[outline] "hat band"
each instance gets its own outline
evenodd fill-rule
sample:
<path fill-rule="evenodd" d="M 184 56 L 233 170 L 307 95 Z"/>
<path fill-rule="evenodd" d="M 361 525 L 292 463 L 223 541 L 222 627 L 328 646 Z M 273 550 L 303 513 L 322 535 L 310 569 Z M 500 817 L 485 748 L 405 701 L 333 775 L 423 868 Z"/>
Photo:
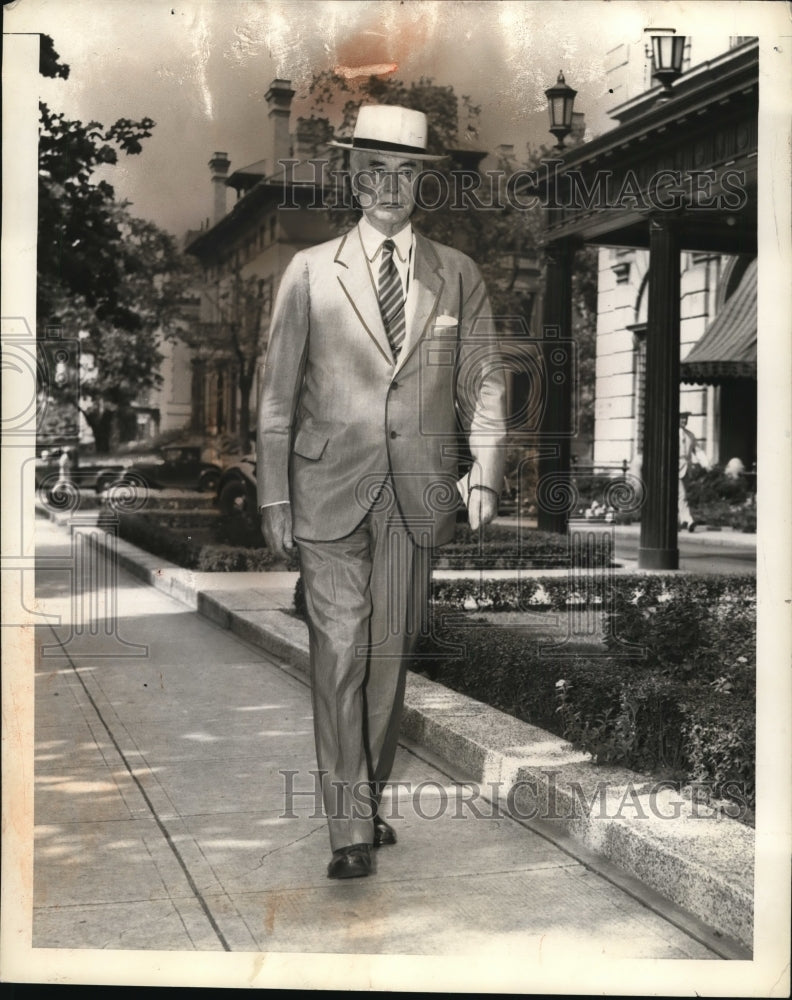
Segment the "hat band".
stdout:
<path fill-rule="evenodd" d="M 422 154 L 426 152 L 425 148 L 384 141 L 363 138 L 353 137 L 352 144 L 352 149 L 378 150 L 392 152 L 406 152 Z"/>

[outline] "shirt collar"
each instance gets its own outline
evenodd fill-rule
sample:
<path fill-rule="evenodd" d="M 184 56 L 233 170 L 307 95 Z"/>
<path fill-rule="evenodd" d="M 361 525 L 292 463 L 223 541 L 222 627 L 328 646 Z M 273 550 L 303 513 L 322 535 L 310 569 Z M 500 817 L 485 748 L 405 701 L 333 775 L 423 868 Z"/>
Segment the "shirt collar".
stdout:
<path fill-rule="evenodd" d="M 358 225 L 360 236 L 364 251 L 369 262 L 373 262 L 377 256 L 385 240 L 389 238 L 393 241 L 398 255 L 402 262 L 408 261 L 413 239 L 413 232 L 409 221 L 395 236 L 386 237 L 372 226 L 363 215 Z"/>

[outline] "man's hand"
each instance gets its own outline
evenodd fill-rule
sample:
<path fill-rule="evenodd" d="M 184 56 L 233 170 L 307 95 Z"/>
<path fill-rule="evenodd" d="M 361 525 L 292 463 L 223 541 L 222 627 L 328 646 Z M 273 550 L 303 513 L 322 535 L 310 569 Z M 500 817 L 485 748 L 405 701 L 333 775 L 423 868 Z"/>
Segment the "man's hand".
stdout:
<path fill-rule="evenodd" d="M 471 529 L 475 531 L 489 523 L 498 515 L 498 495 L 492 490 L 473 487 L 470 491 L 468 501 L 468 518 Z"/>
<path fill-rule="evenodd" d="M 265 507 L 261 510 L 261 530 L 268 548 L 276 558 L 287 561 L 294 549 L 294 541 L 292 531 L 292 518 L 291 507 L 289 503 L 280 503 Z"/>

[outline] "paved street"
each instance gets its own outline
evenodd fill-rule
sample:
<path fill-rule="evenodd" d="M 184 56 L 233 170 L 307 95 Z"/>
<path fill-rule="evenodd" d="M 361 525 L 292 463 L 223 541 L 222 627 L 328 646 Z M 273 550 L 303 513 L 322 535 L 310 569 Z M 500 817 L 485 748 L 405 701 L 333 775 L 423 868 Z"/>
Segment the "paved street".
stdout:
<path fill-rule="evenodd" d="M 330 850 L 324 820 L 316 814 L 310 772 L 314 768 L 310 694 L 302 679 L 245 642 L 120 570 L 113 609 L 81 634 L 69 629 L 72 596 L 68 529 L 39 520 L 37 589 L 42 611 L 62 615 L 60 627 L 39 627 L 36 669 L 34 947 L 485 956 L 523 956 L 564 962 L 568 958 L 716 958 L 714 954 L 638 898 L 626 893 L 546 839 L 500 813 L 459 809 L 455 781 L 422 758 L 420 748 L 400 748 L 394 780 L 410 783 L 390 805 L 400 843 L 377 851 L 374 877 L 338 883 L 324 877 Z M 285 772 L 294 773 L 294 788 L 309 793 L 288 801 Z"/>
<path fill-rule="evenodd" d="M 692 572 L 739 573 L 753 573 L 756 566 L 756 534 L 738 532 L 731 529 L 707 530 L 705 526 L 700 526 L 695 532 L 679 531 L 678 544 L 680 554 L 679 569 Z M 611 525 L 601 521 L 586 521 L 581 519 L 570 521 L 570 530 L 586 534 L 592 531 L 595 535 L 610 534 L 613 539 L 613 549 L 615 560 L 626 570 L 637 569 L 640 538 L 640 524 L 620 525 Z M 535 519 L 525 518 L 520 521 L 514 517 L 501 517 L 496 523 L 515 526 L 521 523 L 525 529 L 536 527 Z"/>
<path fill-rule="evenodd" d="M 720 532 L 708 531 L 702 528 L 691 534 L 686 531 L 678 533 L 678 545 L 680 554 L 679 569 L 692 572 L 751 573 L 755 571 L 756 561 L 756 535 L 725 530 Z M 640 533 L 640 526 L 636 525 L 618 526 L 615 531 L 615 559 L 626 567 L 632 565 L 637 568 Z"/>

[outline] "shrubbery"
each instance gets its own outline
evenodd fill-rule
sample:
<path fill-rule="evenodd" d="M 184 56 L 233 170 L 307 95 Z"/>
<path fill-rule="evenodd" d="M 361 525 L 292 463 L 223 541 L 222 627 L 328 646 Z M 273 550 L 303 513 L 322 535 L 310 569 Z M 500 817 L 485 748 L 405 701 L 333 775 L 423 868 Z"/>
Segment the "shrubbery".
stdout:
<path fill-rule="evenodd" d="M 711 527 L 726 527 L 746 533 L 757 533 L 757 516 L 755 495 L 750 495 L 741 505 L 735 505 L 724 500 L 716 500 L 692 506 L 691 508 L 696 521 Z"/>
<path fill-rule="evenodd" d="M 185 534 L 174 531 L 161 518 L 154 518 L 146 513 L 116 513 L 108 521 L 113 524 L 117 523 L 119 537 L 147 551 L 187 568 L 195 568 L 200 551 L 200 544 Z"/>
<path fill-rule="evenodd" d="M 420 642 L 413 667 L 436 681 L 563 737 L 590 754 L 595 762 L 618 764 L 666 778 L 707 784 L 713 793 L 753 806 L 755 795 L 755 579 L 749 576 L 630 575 L 571 582 L 567 576 L 524 580 L 434 580 L 432 590 L 431 634 Z M 567 643 L 554 642 L 531 633 L 531 622 L 499 625 L 472 610 L 562 610 L 583 605 L 602 612 L 602 636 L 570 636 Z M 306 613 L 300 580 L 294 601 L 298 614 Z"/>
<path fill-rule="evenodd" d="M 699 466 L 692 466 L 687 479 L 687 494 L 689 503 L 694 506 L 698 506 L 718 501 L 725 501 L 734 505 L 742 504 L 753 494 L 744 475 L 734 478 L 726 475 L 722 467 L 716 466 L 706 470 Z"/>
<path fill-rule="evenodd" d="M 257 525 L 251 525 L 237 517 L 223 517 L 213 510 L 183 511 L 148 509 L 133 513 L 118 512 L 121 536 L 147 550 L 187 568 L 215 571 L 240 570 L 260 571 L 284 566 L 271 558 Z M 567 538 L 556 533 L 499 525 L 487 526 L 483 541 L 466 526 L 459 525 L 455 541 L 438 549 L 433 558 L 434 567 L 469 568 L 566 568 L 570 562 L 570 547 Z M 602 552 L 596 546 L 581 546 L 576 557 L 581 565 L 589 566 L 602 564 Z M 289 562 L 289 568 L 297 568 L 296 556 Z"/>
<path fill-rule="evenodd" d="M 438 568 L 469 568 L 481 566 L 492 569 L 499 568 L 566 568 L 570 563 L 570 545 L 568 537 L 555 532 L 542 531 L 531 528 L 502 525 L 488 525 L 481 534 L 475 533 L 466 525 L 458 525 L 454 540 L 438 548 L 433 556 L 433 565 Z M 593 546 L 585 546 L 578 551 L 579 564 L 588 566 L 600 559 L 600 549 Z"/>
<path fill-rule="evenodd" d="M 755 533 L 757 528 L 755 484 L 744 476 L 733 478 L 726 475 L 723 469 L 717 466 L 707 471 L 695 466 L 688 477 L 687 492 L 689 505 L 697 521 L 710 526 L 730 527 L 740 531 Z"/>
<path fill-rule="evenodd" d="M 503 580 L 481 589 L 476 581 L 439 582 L 434 589 L 433 635 L 421 644 L 415 667 L 446 685 L 561 735 L 602 763 L 615 763 L 667 777 L 707 782 L 717 794 L 742 796 L 752 806 L 754 799 L 755 732 L 755 582 L 753 577 L 635 575 L 606 578 L 610 592 L 594 592 L 589 603 L 604 610 L 602 645 L 539 645 L 527 626 L 497 625 L 472 616 L 460 624 L 458 611 L 477 596 L 479 607 L 531 607 L 529 594 L 533 585 L 548 597 L 547 606 L 558 610 L 578 601 L 566 579 L 539 579 L 521 591 L 505 589 Z M 447 652 L 455 644 L 464 650 L 456 656 Z"/>
<path fill-rule="evenodd" d="M 567 610 L 573 607 L 604 607 L 610 593 L 609 585 L 614 577 L 602 574 L 582 575 L 570 578 L 570 573 L 553 577 L 523 577 L 515 579 L 434 579 L 432 585 L 433 600 L 440 605 L 454 606 L 471 610 L 475 601 L 476 607 L 490 611 L 512 611 Z"/>
<path fill-rule="evenodd" d="M 180 566 L 202 572 L 265 571 L 275 568 L 297 570 L 296 555 L 286 564 L 276 559 L 261 541 L 259 548 L 232 542 L 241 530 L 235 519 L 225 519 L 210 511 L 202 518 L 191 515 L 155 512 L 123 513 L 118 515 L 119 537 Z M 226 537 L 231 543 L 223 543 Z"/>

